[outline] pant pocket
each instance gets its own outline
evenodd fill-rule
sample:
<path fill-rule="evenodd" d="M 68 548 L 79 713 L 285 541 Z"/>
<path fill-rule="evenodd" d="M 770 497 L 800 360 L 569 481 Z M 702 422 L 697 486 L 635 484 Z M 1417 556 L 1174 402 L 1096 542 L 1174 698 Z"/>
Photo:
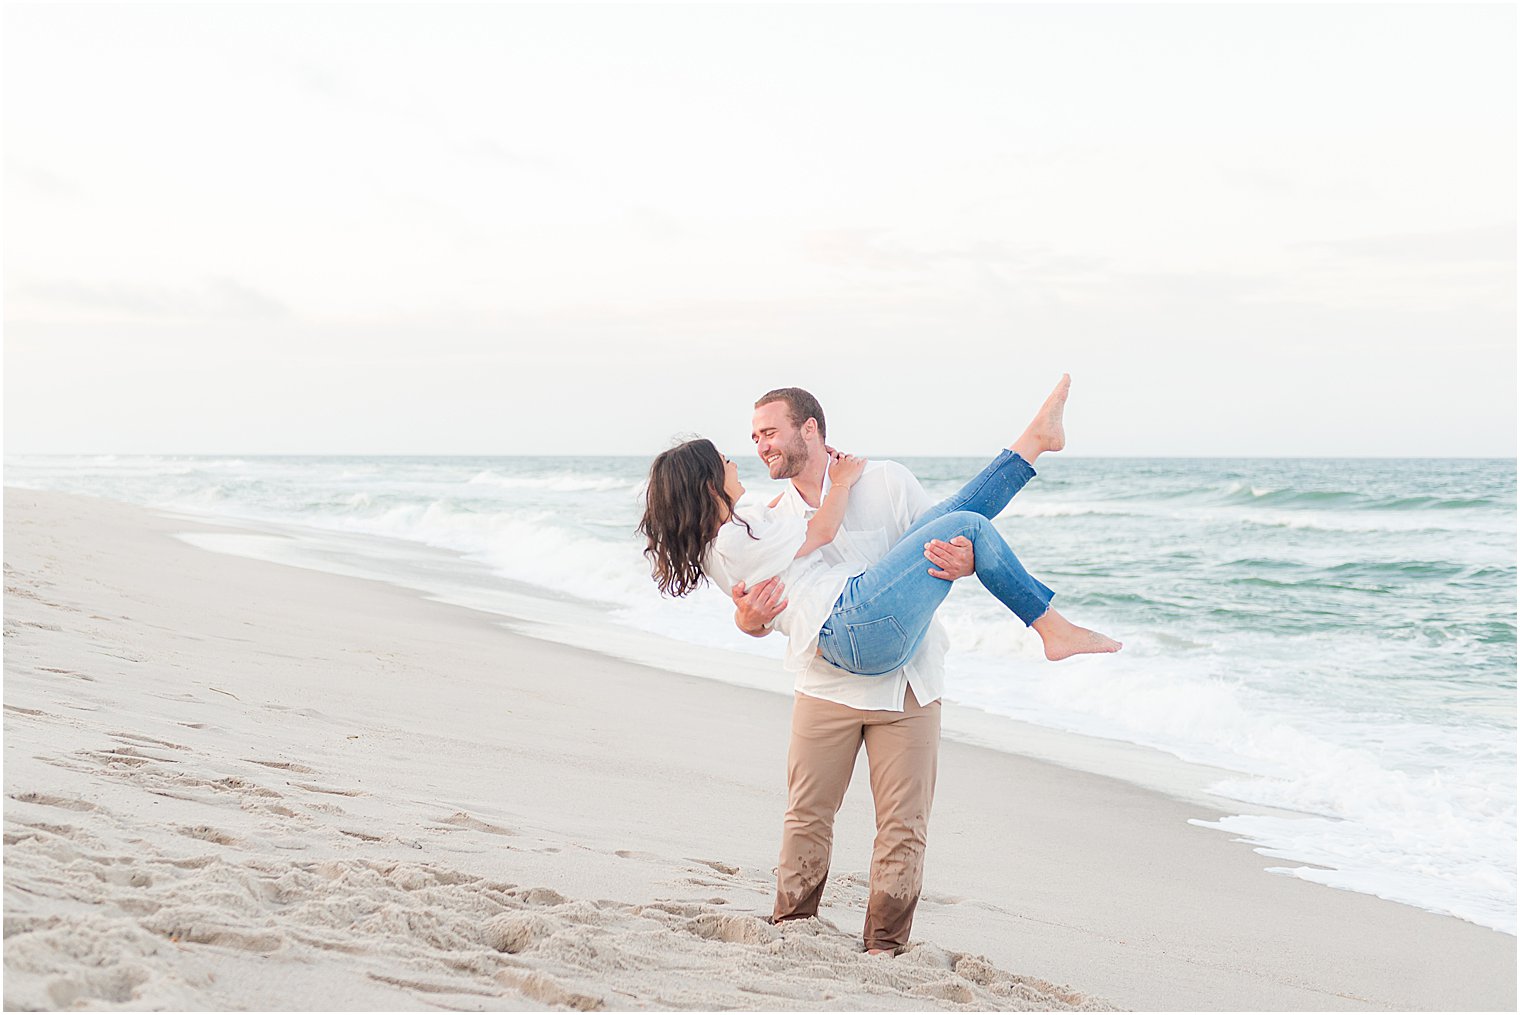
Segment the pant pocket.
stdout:
<path fill-rule="evenodd" d="M 847 629 L 855 664 L 851 671 L 864 675 L 881 675 L 896 669 L 903 664 L 908 642 L 905 632 L 894 617 L 886 617 L 879 620 L 847 625 Z"/>
<path fill-rule="evenodd" d="M 822 658 L 831 665 L 849 672 L 854 672 L 850 646 L 845 638 L 836 636 L 835 629 L 826 623 L 820 630 L 817 647 Z"/>

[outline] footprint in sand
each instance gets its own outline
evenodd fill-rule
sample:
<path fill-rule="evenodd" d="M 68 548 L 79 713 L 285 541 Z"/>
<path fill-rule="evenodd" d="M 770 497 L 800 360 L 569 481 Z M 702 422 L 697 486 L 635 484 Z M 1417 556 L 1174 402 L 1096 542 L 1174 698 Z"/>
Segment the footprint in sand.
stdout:
<path fill-rule="evenodd" d="M 226 846 L 234 846 L 239 844 L 241 840 L 230 834 L 210 826 L 203 825 L 199 826 L 181 826 L 176 829 L 182 835 Z"/>
<path fill-rule="evenodd" d="M 31 803 L 78 811 L 95 811 L 99 810 L 98 806 L 83 800 L 71 799 L 33 792 L 18 794 L 12 794 L 10 798 L 23 803 Z"/>
<path fill-rule="evenodd" d="M 266 953 L 278 950 L 286 943 L 283 936 L 270 933 L 249 933 L 237 929 L 206 924 L 201 910 L 186 911 L 183 907 L 172 910 L 161 910 L 141 923 L 145 928 L 167 937 L 172 941 L 228 947 L 239 950 Z"/>
<path fill-rule="evenodd" d="M 553 889 L 541 887 L 536 887 L 528 889 L 512 891 L 507 894 L 514 896 L 531 905 L 538 906 L 556 906 L 566 904 L 569 900 Z"/>
<path fill-rule="evenodd" d="M 85 1002 L 102 1001 L 112 1004 L 125 1004 L 135 999 L 137 988 L 146 983 L 150 977 L 145 970 L 119 967 L 111 970 L 96 971 L 59 978 L 48 984 L 47 994 L 55 1011 L 88 1006 Z"/>
<path fill-rule="evenodd" d="M 146 862 L 166 865 L 185 870 L 197 870 L 220 863 L 219 857 L 209 854 L 196 857 L 182 858 L 149 858 Z"/>
<path fill-rule="evenodd" d="M 497 992 L 476 990 L 463 987 L 456 983 L 450 984 L 439 984 L 416 980 L 402 979 L 370 972 L 366 974 L 371 980 L 428 995 L 444 994 L 474 996 L 492 998 L 498 997 Z"/>
<path fill-rule="evenodd" d="M 625 850 L 616 850 L 613 855 L 625 859 L 656 860 L 662 859 L 658 855 L 647 851 Z"/>
<path fill-rule="evenodd" d="M 175 750 L 188 750 L 187 746 L 168 741 L 140 734 L 122 731 L 108 731 L 106 735 L 111 737 L 130 741 L 141 744 L 148 744 Z"/>
<path fill-rule="evenodd" d="M 459 811 L 447 818 L 437 819 L 444 824 L 459 828 L 473 830 L 495 835 L 514 836 L 519 834 L 514 830 L 480 820 L 463 811 Z"/>
<path fill-rule="evenodd" d="M 533 1000 L 548 1006 L 562 1006 L 581 1011 L 596 1011 L 605 1008 L 602 1000 L 589 994 L 576 991 L 559 983 L 542 972 L 512 969 L 507 969 L 496 974 L 495 979 L 498 983 L 518 991 Z"/>
<path fill-rule="evenodd" d="M 633 915 L 642 916 L 648 913 L 657 913 L 686 918 L 695 918 L 706 911 L 701 904 L 666 900 L 660 900 L 652 903 L 634 907 L 632 911 Z M 660 917 L 650 917 L 656 919 Z"/>
<path fill-rule="evenodd" d="M 974 992 L 966 983 L 950 980 L 915 986 L 907 992 L 912 996 L 930 998 L 961 1004 L 972 1004 L 976 999 Z"/>
<path fill-rule="evenodd" d="M 768 943 L 777 939 L 781 934 L 775 927 L 759 917 L 730 914 L 703 913 L 690 921 L 683 929 L 696 936 L 706 939 L 738 944 L 755 945 Z"/>
<path fill-rule="evenodd" d="M 481 928 L 483 937 L 487 945 L 500 953 L 517 954 L 528 950 L 560 930 L 562 926 L 556 921 L 538 913 L 509 913 L 489 919 Z"/>
<path fill-rule="evenodd" d="M 306 766 L 292 762 L 251 759 L 241 759 L 247 762 L 266 767 L 302 774 L 312 774 L 314 770 Z"/>
<path fill-rule="evenodd" d="M 68 675 L 87 682 L 95 682 L 95 678 L 80 672 L 71 670 L 53 667 L 37 667 L 39 671 L 63 675 Z"/>
<path fill-rule="evenodd" d="M 319 785 L 312 783 L 299 783 L 293 782 L 289 784 L 310 792 L 350 797 L 366 796 L 365 791 L 356 789 L 344 789 Z"/>
<path fill-rule="evenodd" d="M 131 746 L 123 746 L 99 751 L 79 751 L 82 756 L 103 760 L 108 764 L 116 763 L 134 767 L 156 762 L 179 764 L 179 760 L 149 753 Z"/>
<path fill-rule="evenodd" d="M 384 836 L 361 832 L 340 829 L 341 834 L 359 839 L 366 842 L 380 842 L 384 840 Z"/>

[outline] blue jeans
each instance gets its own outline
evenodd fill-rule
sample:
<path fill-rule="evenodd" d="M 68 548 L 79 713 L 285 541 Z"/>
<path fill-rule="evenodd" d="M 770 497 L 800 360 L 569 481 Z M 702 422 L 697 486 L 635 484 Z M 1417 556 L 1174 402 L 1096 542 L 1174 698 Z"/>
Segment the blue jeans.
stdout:
<path fill-rule="evenodd" d="M 923 554 L 923 544 L 932 539 L 948 540 L 965 535 L 974 545 L 975 573 L 985 587 L 1027 625 L 1045 614 L 1054 592 L 1028 574 L 990 521 L 1036 473 L 1018 454 L 1004 450 L 961 490 L 923 514 L 879 562 L 849 581 L 820 632 L 818 647 L 825 660 L 839 668 L 862 675 L 882 675 L 901 667 L 917 650 L 938 607 L 948 594 L 953 582 L 929 575 L 930 566 Z"/>

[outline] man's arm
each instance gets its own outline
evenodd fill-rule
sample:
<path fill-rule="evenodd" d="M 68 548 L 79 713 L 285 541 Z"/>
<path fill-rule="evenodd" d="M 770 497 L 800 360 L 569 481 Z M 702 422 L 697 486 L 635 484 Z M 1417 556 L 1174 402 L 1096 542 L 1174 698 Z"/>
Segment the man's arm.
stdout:
<path fill-rule="evenodd" d="M 731 595 L 736 607 L 734 622 L 740 630 L 753 637 L 763 637 L 771 633 L 770 623 L 787 605 L 787 600 L 781 598 L 784 587 L 777 577 L 772 577 L 748 589 L 742 581 L 731 588 Z"/>

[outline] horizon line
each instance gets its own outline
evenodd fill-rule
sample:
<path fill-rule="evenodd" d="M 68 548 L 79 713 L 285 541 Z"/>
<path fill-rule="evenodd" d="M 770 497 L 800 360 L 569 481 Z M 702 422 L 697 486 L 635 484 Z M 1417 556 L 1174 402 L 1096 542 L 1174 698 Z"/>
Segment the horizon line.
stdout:
<path fill-rule="evenodd" d="M 3 451 L 3 458 L 138 457 L 210 458 L 627 458 L 632 459 L 651 458 L 656 454 L 591 452 L 343 452 L 324 451 L 314 452 L 250 452 L 88 451 L 53 452 L 19 452 Z M 1288 459 L 1317 460 L 1394 460 L 1515 461 L 1520 458 L 1515 452 L 1508 455 L 1306 454 L 1192 454 L 1162 455 L 1125 453 L 1076 455 L 1061 453 L 1061 458 L 1068 459 L 1264 460 L 1277 461 Z M 879 458 L 974 458 L 982 456 L 982 452 L 958 453 L 932 452 L 928 453 L 882 454 Z"/>

